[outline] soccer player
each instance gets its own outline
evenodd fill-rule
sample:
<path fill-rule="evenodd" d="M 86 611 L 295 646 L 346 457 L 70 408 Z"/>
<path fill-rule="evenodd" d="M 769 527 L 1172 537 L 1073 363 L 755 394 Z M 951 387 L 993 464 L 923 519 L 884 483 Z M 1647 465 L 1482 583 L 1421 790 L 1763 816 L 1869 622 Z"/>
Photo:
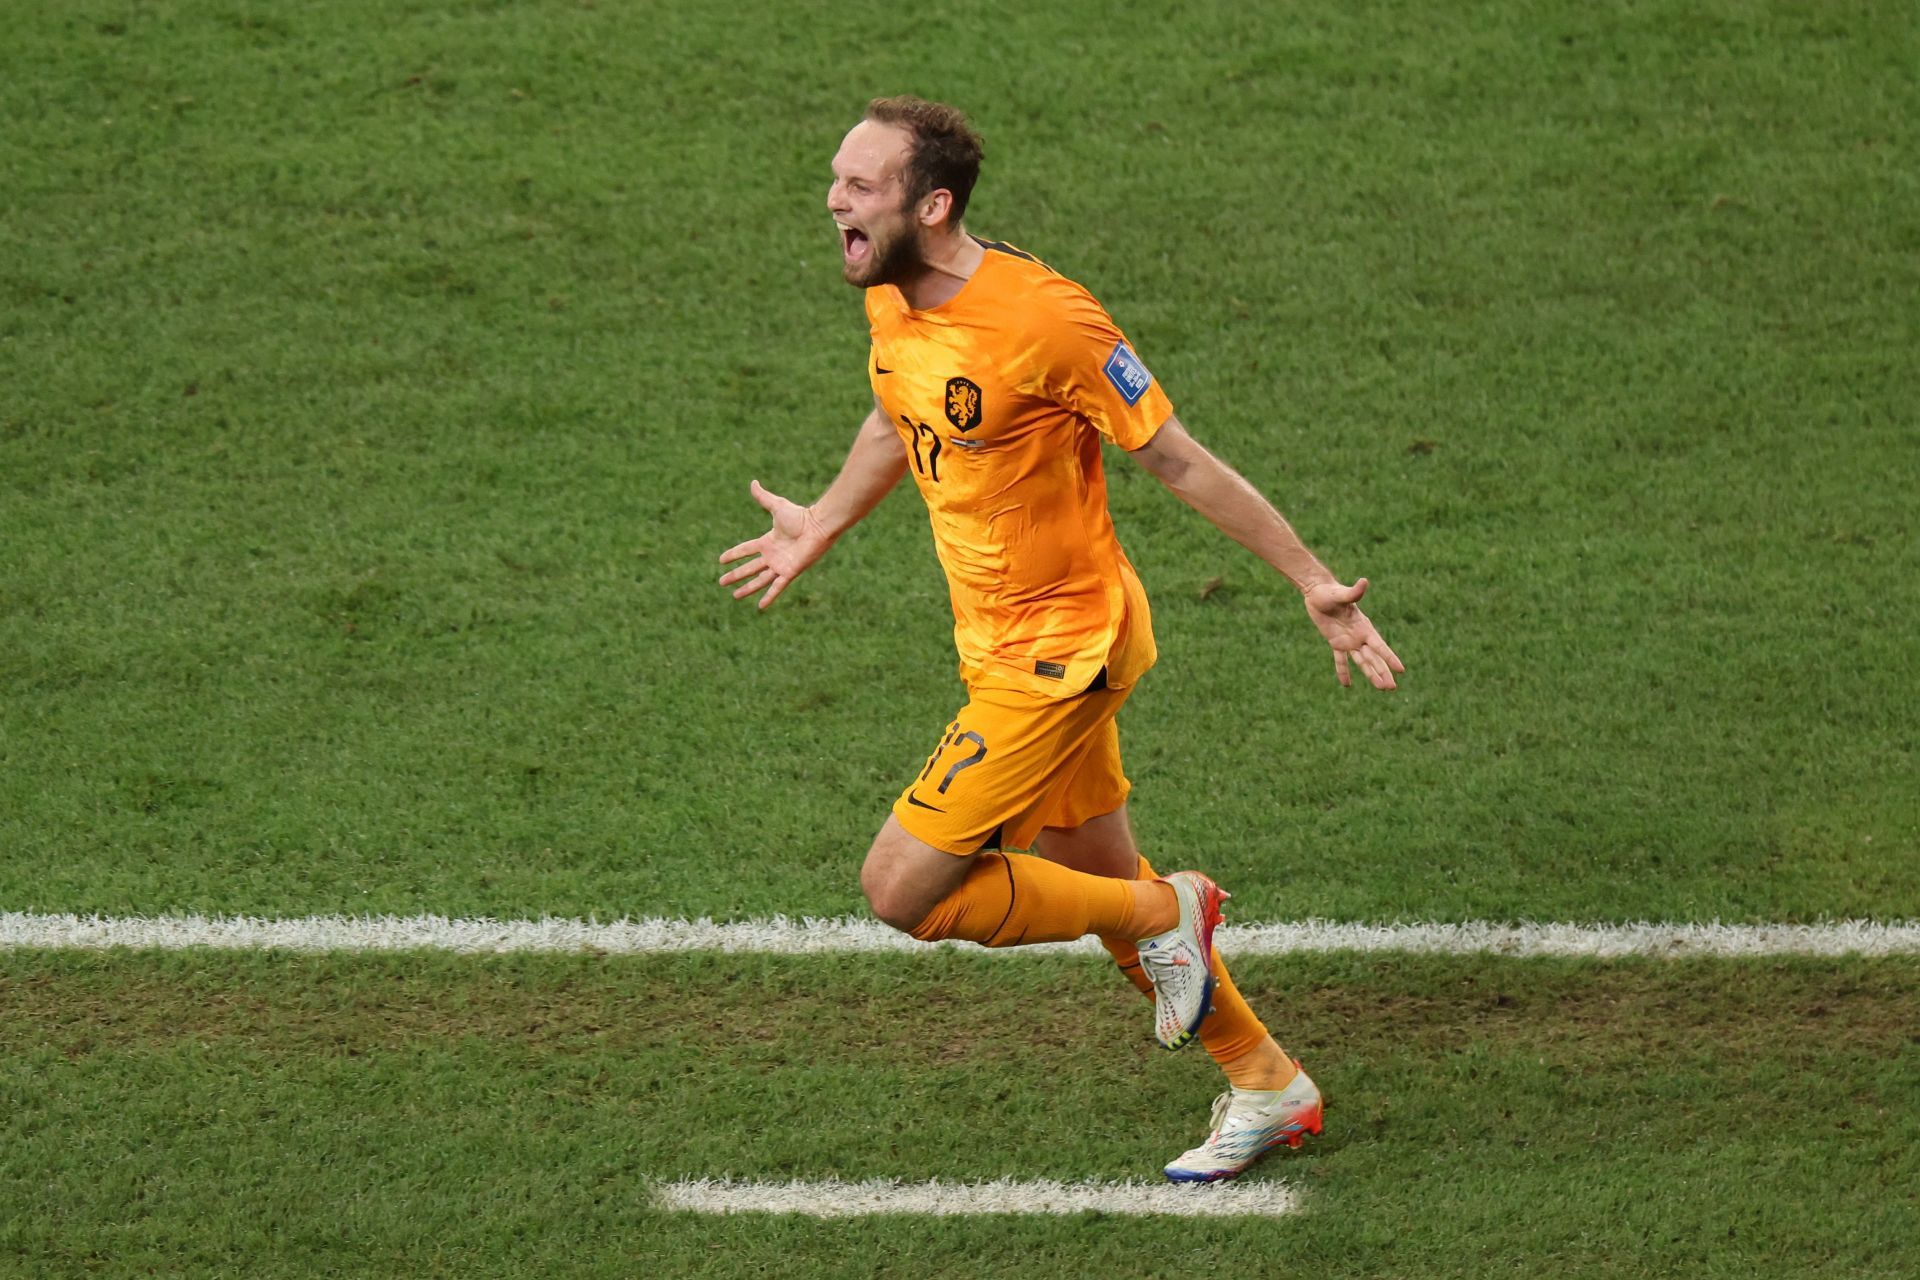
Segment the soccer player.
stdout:
<path fill-rule="evenodd" d="M 1272 1148 L 1321 1132 L 1321 1093 L 1248 1008 L 1212 942 L 1225 893 L 1198 871 L 1157 876 L 1133 842 L 1114 716 L 1156 657 L 1146 596 L 1117 539 L 1107 506 L 1101 441 L 1109 441 L 1292 583 L 1328 644 L 1342 686 L 1355 665 L 1376 688 L 1392 689 L 1403 665 L 1358 607 L 1367 581 L 1343 585 L 1308 551 L 1285 520 L 1251 485 L 1190 436 L 1141 358 L 1088 291 L 1017 248 L 968 234 L 962 220 L 982 159 L 981 140 L 958 109 L 909 97 L 875 99 L 834 156 L 827 205 L 840 233 L 845 281 L 863 289 L 872 339 L 867 370 L 875 402 L 834 482 L 808 507 L 751 484 L 751 494 L 772 518 L 769 531 L 723 552 L 721 584 L 766 608 L 910 472 L 928 507 L 936 549 L 949 583 L 966 702 L 894 805 L 865 858 L 860 882 L 877 918 L 924 941 L 958 938 L 999 947 L 1098 936 L 1129 979 L 1155 1002 L 1155 1037 L 1170 1050 L 1200 1039 L 1228 1078 L 1205 1139 L 1164 1168 L 1174 1182 L 1231 1179 Z"/>

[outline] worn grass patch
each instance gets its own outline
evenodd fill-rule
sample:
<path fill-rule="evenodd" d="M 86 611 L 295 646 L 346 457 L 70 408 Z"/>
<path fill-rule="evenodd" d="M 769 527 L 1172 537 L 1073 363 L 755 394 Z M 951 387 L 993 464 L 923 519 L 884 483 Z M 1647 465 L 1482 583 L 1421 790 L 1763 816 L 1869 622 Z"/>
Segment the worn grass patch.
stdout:
<path fill-rule="evenodd" d="M 1196 1137 L 1218 1077 L 1200 1054 L 1166 1055 L 1148 1041 L 1144 1004 L 1100 963 L 1062 958 L 1012 966 L 953 956 L 815 961 L 697 956 L 666 959 L 19 954 L 0 957 L 0 1068 L 13 1135 L 0 1154 L 4 1247 L 50 1274 L 96 1266 L 185 1270 L 621 1273 L 640 1263 L 673 1274 L 1030 1274 L 1035 1251 L 1066 1269 L 1151 1274 L 1286 1262 L 1329 1274 L 1727 1274 L 1742 1269 L 1895 1276 L 1911 1253 L 1920 1093 L 1920 962 L 1592 962 L 1321 958 L 1241 964 L 1241 983 L 1328 1090 L 1327 1137 L 1262 1169 L 1309 1194 L 1303 1218 L 1198 1232 L 1162 1221 L 818 1222 L 692 1219 L 651 1210 L 649 1185 L 678 1178 L 1143 1178 Z"/>

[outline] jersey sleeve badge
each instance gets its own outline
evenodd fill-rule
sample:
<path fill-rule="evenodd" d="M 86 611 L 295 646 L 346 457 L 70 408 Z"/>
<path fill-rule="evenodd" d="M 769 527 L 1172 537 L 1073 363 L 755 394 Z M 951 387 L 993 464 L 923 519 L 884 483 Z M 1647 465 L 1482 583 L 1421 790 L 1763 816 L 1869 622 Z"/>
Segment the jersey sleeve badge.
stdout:
<path fill-rule="evenodd" d="M 1136 406 L 1152 382 L 1152 375 L 1125 342 L 1116 343 L 1104 366 L 1104 372 L 1110 382 L 1129 407 Z"/>

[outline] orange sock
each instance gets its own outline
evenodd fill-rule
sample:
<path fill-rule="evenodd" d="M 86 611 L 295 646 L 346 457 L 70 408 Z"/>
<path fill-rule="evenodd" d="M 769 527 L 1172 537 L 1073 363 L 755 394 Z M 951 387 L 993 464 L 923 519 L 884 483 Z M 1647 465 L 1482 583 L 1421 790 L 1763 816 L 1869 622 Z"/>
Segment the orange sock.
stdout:
<path fill-rule="evenodd" d="M 1216 948 L 1213 969 L 1215 984 L 1211 1011 L 1200 1027 L 1200 1040 L 1235 1088 L 1269 1090 L 1285 1088 L 1299 1069 L 1274 1040 L 1236 988 L 1223 957 Z M 1153 986 L 1140 967 L 1134 940 L 1102 935 L 1101 942 L 1136 988 L 1151 998 Z M 1135 874 L 1141 879 L 1151 879 L 1155 873 L 1143 854 Z"/>
<path fill-rule="evenodd" d="M 993 947 L 1073 940 L 1091 933 L 1129 938 L 1147 937 L 1173 927 L 1178 910 L 1170 887 L 1082 873 L 1027 854 L 987 853 L 977 856 L 965 880 L 911 932 L 922 941 L 958 938 Z"/>

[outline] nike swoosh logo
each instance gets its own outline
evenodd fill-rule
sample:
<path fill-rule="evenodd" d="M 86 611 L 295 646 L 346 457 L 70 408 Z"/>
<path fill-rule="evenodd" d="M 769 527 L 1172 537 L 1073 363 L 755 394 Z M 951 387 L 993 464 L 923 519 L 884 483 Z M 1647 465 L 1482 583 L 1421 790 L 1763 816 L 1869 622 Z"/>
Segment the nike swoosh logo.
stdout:
<path fill-rule="evenodd" d="M 928 809 L 938 813 L 943 813 L 946 811 L 921 801 L 914 793 L 909 793 L 908 798 L 909 805 Z"/>
<path fill-rule="evenodd" d="M 876 364 L 875 369 L 876 375 L 884 375 L 891 374 L 894 370 L 880 367 Z"/>

